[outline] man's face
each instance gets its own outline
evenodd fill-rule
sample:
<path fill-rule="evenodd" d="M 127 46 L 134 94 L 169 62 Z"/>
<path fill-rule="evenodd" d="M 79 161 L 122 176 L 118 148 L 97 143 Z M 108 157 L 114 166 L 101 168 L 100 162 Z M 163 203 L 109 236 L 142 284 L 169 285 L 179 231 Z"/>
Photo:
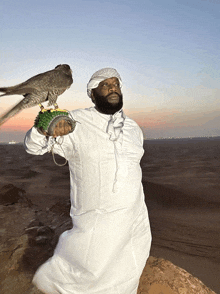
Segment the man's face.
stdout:
<path fill-rule="evenodd" d="M 93 102 L 96 106 L 97 110 L 105 114 L 113 114 L 121 109 L 123 105 L 123 97 L 121 92 L 119 80 L 115 77 L 111 78 L 109 78 L 101 82 L 100 82 L 98 87 L 92 90 L 92 95 L 91 97 Z"/>

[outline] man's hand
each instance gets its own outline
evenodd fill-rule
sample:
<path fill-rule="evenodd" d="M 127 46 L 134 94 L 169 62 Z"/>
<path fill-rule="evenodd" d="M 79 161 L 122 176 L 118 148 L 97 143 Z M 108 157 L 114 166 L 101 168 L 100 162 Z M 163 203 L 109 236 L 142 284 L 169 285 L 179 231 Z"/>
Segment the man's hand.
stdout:
<path fill-rule="evenodd" d="M 49 128 L 47 133 L 42 127 L 37 129 L 39 133 L 44 135 L 47 136 L 51 136 L 55 138 L 55 137 L 59 136 L 63 136 L 68 134 L 73 131 L 75 126 L 71 124 L 71 123 L 70 119 L 69 121 L 65 119 L 58 119 L 58 120 L 53 122 L 51 126 Z"/>
<path fill-rule="evenodd" d="M 71 131 L 71 126 L 66 120 L 62 120 L 60 121 L 56 124 L 56 125 L 54 129 L 53 136 L 54 137 L 66 135 L 70 133 Z"/>

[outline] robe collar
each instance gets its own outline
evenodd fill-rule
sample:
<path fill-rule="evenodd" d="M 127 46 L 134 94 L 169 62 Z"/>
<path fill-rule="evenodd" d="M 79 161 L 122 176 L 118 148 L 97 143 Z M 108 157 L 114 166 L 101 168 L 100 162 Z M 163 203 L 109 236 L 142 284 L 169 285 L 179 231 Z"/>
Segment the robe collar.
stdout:
<path fill-rule="evenodd" d="M 97 115 L 101 117 L 107 121 L 106 133 L 110 134 L 109 135 L 109 140 L 113 141 L 117 141 L 122 144 L 122 139 L 124 122 L 126 117 L 122 109 L 117 112 L 114 114 L 113 115 L 100 113 L 94 106 L 92 109 Z"/>

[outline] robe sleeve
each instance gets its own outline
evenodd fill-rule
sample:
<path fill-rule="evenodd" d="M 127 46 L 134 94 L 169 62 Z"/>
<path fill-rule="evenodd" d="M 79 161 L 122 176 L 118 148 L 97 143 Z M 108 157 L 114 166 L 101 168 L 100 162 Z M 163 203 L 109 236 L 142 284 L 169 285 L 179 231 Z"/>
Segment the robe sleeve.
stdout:
<path fill-rule="evenodd" d="M 70 156 L 70 154 L 73 154 L 73 145 L 72 143 L 69 135 L 64 136 L 55 138 L 51 137 L 47 138 L 46 136 L 40 134 L 35 127 L 32 127 L 27 133 L 24 140 L 24 146 L 27 153 L 34 155 L 42 155 L 53 150 L 53 152 L 60 155 L 68 160 Z"/>
<path fill-rule="evenodd" d="M 140 130 L 140 140 L 143 147 L 144 140 L 144 137 L 143 132 L 141 128 L 139 128 Z"/>

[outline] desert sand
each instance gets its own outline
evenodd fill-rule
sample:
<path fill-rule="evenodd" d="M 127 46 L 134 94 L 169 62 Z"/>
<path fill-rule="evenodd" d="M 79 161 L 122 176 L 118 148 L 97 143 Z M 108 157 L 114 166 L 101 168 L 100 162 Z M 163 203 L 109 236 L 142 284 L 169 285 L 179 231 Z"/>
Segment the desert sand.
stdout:
<path fill-rule="evenodd" d="M 152 230 L 153 240 L 149 265 L 145 268 L 138 293 L 172 293 L 171 289 L 175 293 L 187 294 L 185 287 L 173 288 L 162 280 L 158 281 L 149 280 L 145 276 L 153 277 L 149 273 L 149 268 L 159 271 L 159 265 L 165 268 L 170 266 L 169 262 L 172 262 L 173 272 L 176 265 L 180 276 L 182 269 L 201 281 L 204 293 L 220 293 L 219 274 L 220 276 L 219 201 L 218 194 L 219 188 L 218 161 L 211 154 L 207 146 L 174 146 L 145 142 L 145 154 L 141 164 L 143 169 L 143 182 Z M 61 167 L 55 166 L 50 153 L 43 156 L 33 156 L 26 153 L 20 143 L 19 145 L 0 145 L 0 187 L 1 201 L 0 205 L 1 213 L 0 223 L 1 249 L 1 285 L 3 294 L 37 293 L 30 283 L 33 275 L 38 266 L 51 256 L 60 233 L 71 227 L 71 221 L 69 217 L 69 176 L 68 165 Z M 11 189 L 15 189 L 11 196 L 2 196 Z M 65 160 L 57 156 L 57 161 L 61 163 Z M 148 288 L 150 282 L 153 289 Z"/>

